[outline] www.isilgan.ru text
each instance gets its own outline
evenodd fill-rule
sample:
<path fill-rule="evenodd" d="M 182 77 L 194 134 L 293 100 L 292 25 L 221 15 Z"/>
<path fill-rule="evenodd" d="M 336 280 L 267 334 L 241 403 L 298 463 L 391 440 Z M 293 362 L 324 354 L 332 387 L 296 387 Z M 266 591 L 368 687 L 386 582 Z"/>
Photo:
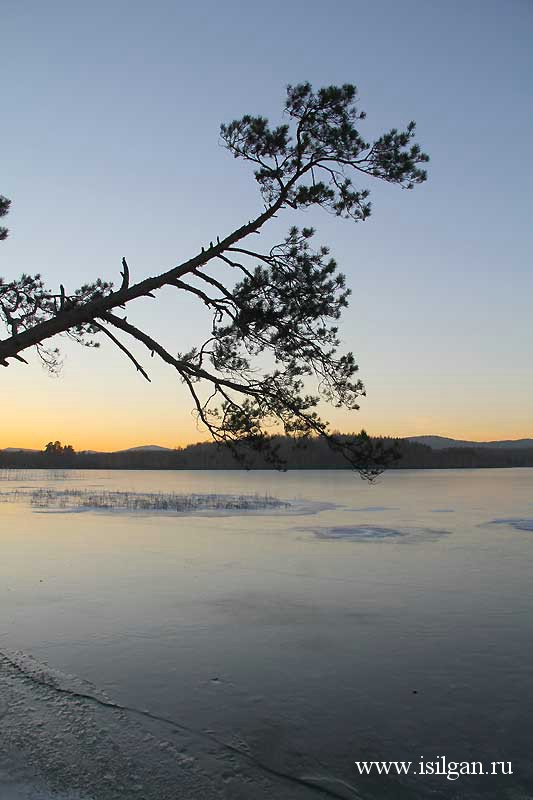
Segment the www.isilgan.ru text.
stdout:
<path fill-rule="evenodd" d="M 417 762 L 407 761 L 354 761 L 355 765 L 360 775 L 381 775 L 385 776 L 420 775 L 429 775 L 440 776 L 450 780 L 456 780 L 463 776 L 474 775 L 513 775 L 511 761 L 494 761 L 485 763 L 478 761 L 455 761 L 449 760 L 444 756 L 439 756 L 433 761 L 421 759 Z"/>

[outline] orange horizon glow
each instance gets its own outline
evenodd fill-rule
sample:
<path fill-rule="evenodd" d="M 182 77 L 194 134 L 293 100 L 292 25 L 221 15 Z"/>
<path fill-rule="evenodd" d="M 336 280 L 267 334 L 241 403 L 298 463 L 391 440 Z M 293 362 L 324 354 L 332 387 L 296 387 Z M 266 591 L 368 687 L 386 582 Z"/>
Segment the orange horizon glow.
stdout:
<path fill-rule="evenodd" d="M 187 391 L 173 375 L 157 364 L 152 365 L 153 383 L 139 381 L 136 373 L 125 368 L 118 356 L 108 349 L 103 352 L 86 350 L 79 359 L 79 351 L 70 348 L 64 372 L 60 379 L 51 378 L 35 362 L 29 367 L 15 364 L 2 373 L 4 396 L 8 400 L 0 425 L 0 448 L 12 447 L 42 450 L 49 441 L 60 441 L 73 446 L 76 451 L 91 450 L 110 452 L 146 445 L 174 448 L 210 440 L 208 433 L 197 426 Z M 390 391 L 385 365 L 378 362 L 373 373 L 369 370 L 370 397 L 364 398 L 359 413 L 323 406 L 318 411 L 330 423 L 330 429 L 346 433 L 365 429 L 369 435 L 398 437 L 434 435 L 469 441 L 491 441 L 533 438 L 533 422 L 529 404 L 523 398 L 525 391 L 509 393 L 504 385 L 500 393 L 493 392 L 492 405 L 484 404 L 485 387 L 481 381 L 473 385 L 466 377 L 453 393 L 444 394 L 438 384 L 429 386 L 425 374 L 419 376 L 415 391 L 399 393 Z"/>
<path fill-rule="evenodd" d="M 89 450 L 93 450 L 101 452 L 114 452 L 141 446 L 156 445 L 172 449 L 179 449 L 194 444 L 212 441 L 209 436 L 198 431 L 195 435 L 191 435 L 187 437 L 171 437 L 167 436 L 155 437 L 148 435 L 107 437 L 103 436 L 96 436 L 92 438 L 87 438 L 83 435 L 76 436 L 62 435 L 58 434 L 51 437 L 15 436 L 2 432 L 0 436 L 0 449 L 11 448 L 38 450 L 43 450 L 48 441 L 60 441 L 65 445 L 69 444 L 78 452 Z M 453 432 L 440 430 L 436 432 L 432 430 L 417 431 L 393 430 L 379 431 L 366 428 L 370 436 L 387 436 L 400 439 L 412 436 L 440 436 L 452 439 L 476 442 L 499 441 L 509 441 L 533 438 L 531 433 L 518 431 L 496 432 L 492 431 L 482 432 L 476 430 L 472 433 L 462 430 Z M 352 433 L 354 430 L 340 429 L 340 433 Z"/>

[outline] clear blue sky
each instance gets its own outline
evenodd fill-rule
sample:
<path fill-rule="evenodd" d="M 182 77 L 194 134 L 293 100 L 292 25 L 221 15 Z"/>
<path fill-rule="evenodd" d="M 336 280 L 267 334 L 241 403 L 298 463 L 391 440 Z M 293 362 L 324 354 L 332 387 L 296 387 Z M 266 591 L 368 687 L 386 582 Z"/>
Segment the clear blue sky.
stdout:
<path fill-rule="evenodd" d="M 219 124 L 247 112 L 279 117 L 286 84 L 309 79 L 315 85 L 356 82 L 367 117 L 365 138 L 416 119 L 420 144 L 431 156 L 428 183 L 408 193 L 392 186 L 373 186 L 374 213 L 368 222 L 356 225 L 318 213 L 282 216 L 267 233 L 275 242 L 294 221 L 315 224 L 319 240 L 330 245 L 354 291 L 341 329 L 346 346 L 355 352 L 369 393 L 358 415 L 331 414 L 339 428 L 402 435 L 432 433 L 472 438 L 533 436 L 532 210 L 532 77 L 533 6 L 530 0 L 439 2 L 433 0 L 309 2 L 167 2 L 27 2 L 3 0 L 0 36 L 2 58 L 1 193 L 12 198 L 11 237 L 0 246 L 0 274 L 11 278 L 23 271 L 41 271 L 52 286 L 64 282 L 68 291 L 97 276 L 117 279 L 123 254 L 137 279 L 194 255 L 200 245 L 249 219 L 261 207 L 256 185 L 246 165 L 233 160 L 218 142 Z M 120 354 L 106 346 L 95 353 L 68 345 L 62 378 L 50 379 L 39 366 L 14 365 L 2 372 L 3 394 L 17 410 L 0 431 L 0 445 L 38 446 L 55 437 L 79 447 L 125 446 L 153 442 L 170 445 L 201 438 L 192 421 L 188 397 L 172 371 L 151 363 L 152 385 L 145 384 Z M 178 351 L 198 342 L 207 321 L 193 304 L 168 291 L 156 301 L 144 301 L 128 313 Z"/>

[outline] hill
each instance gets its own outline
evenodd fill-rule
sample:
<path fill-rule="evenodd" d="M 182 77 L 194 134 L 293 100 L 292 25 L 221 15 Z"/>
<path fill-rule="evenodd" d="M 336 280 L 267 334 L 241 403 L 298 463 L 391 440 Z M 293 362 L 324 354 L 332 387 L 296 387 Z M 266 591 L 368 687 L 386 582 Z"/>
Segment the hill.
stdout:
<path fill-rule="evenodd" d="M 533 439 L 529 438 L 514 440 L 502 440 L 481 442 L 477 441 L 461 440 L 435 435 L 408 436 L 405 440 L 428 446 L 435 450 L 439 450 L 451 448 L 466 448 L 513 449 L 522 449 L 533 448 Z"/>

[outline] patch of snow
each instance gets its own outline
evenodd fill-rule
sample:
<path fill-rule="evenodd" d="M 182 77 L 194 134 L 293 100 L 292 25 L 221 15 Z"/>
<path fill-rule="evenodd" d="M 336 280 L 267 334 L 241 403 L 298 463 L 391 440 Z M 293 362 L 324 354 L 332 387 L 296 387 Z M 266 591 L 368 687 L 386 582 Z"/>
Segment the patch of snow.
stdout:
<path fill-rule="evenodd" d="M 432 541 L 449 534 L 451 531 L 426 528 L 407 527 L 403 528 L 393 528 L 370 525 L 347 525 L 349 526 L 317 527 L 306 530 L 314 534 L 316 538 L 327 540 L 341 540 L 358 542 L 365 541 L 380 541 L 391 540 L 412 542 L 417 540 Z"/>

